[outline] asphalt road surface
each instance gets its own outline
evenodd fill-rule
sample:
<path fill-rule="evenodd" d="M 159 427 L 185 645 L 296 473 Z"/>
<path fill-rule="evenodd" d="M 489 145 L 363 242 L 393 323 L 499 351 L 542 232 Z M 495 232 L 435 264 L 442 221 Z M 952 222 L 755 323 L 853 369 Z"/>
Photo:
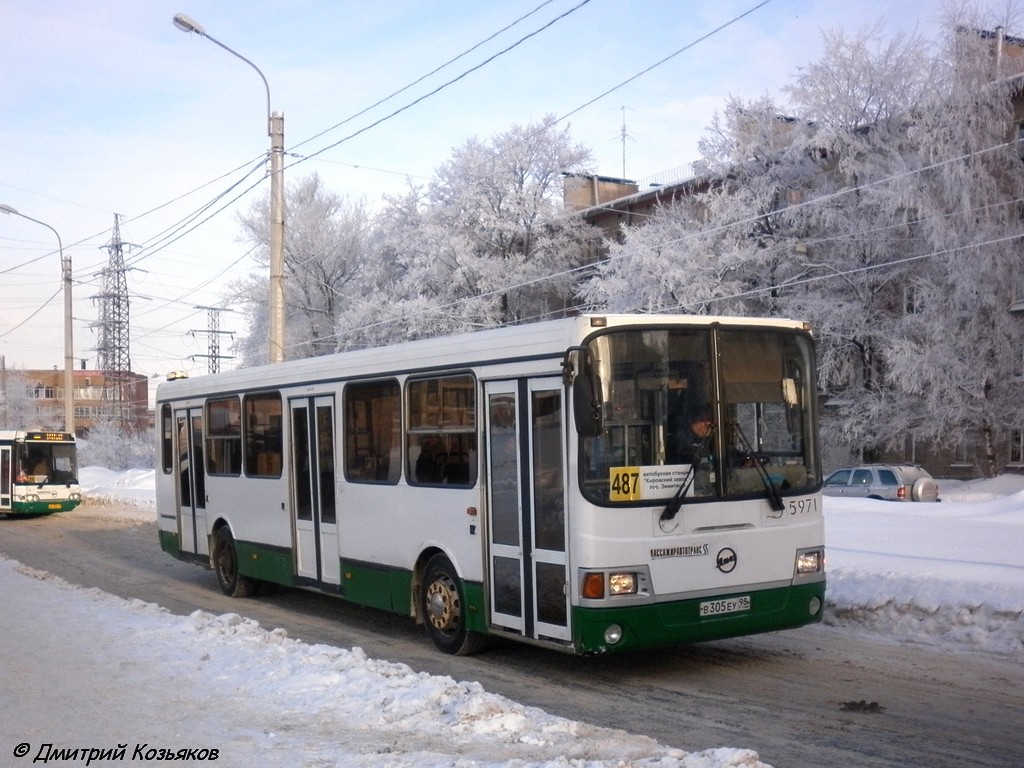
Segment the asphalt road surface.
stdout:
<path fill-rule="evenodd" d="M 193 564 L 179 562 L 159 551 L 156 526 L 74 513 L 34 519 L 0 519 L 0 554 L 33 567 L 51 572 L 72 583 L 158 604 L 183 616 L 199 608 L 216 614 L 232 612 L 253 618 L 265 629 L 284 628 L 292 638 L 342 647 L 361 647 L 369 656 L 407 664 L 415 670 L 481 683 L 487 690 L 559 716 L 650 736 L 665 744 L 692 752 L 722 746 L 755 749 L 764 762 L 780 768 L 801 766 L 966 768 L 1018 766 L 1024 761 L 1024 659 L 966 650 L 947 651 L 819 625 L 790 631 L 630 655 L 578 658 L 510 642 L 495 642 L 481 655 L 466 658 L 441 655 L 409 618 L 350 605 L 329 596 L 284 588 L 273 595 L 237 600 L 222 596 L 212 572 Z"/>

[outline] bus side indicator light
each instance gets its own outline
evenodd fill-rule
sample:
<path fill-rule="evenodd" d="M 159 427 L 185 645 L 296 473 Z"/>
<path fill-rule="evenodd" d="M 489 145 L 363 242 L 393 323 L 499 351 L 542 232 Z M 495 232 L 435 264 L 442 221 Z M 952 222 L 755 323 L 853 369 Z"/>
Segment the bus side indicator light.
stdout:
<path fill-rule="evenodd" d="M 599 572 L 585 574 L 581 591 L 582 597 L 592 599 L 603 599 L 605 595 L 604 573 Z"/>

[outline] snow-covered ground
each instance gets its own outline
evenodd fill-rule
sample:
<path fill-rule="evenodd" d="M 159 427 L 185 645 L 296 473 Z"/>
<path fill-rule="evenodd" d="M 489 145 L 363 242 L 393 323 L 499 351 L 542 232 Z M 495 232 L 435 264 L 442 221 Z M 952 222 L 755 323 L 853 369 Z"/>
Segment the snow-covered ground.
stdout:
<path fill-rule="evenodd" d="M 614 766 L 712 768 L 763 766 L 755 752 L 737 745 L 690 754 L 638 736 L 561 719 L 484 691 L 478 684 L 416 673 L 405 665 L 370 659 L 360 650 L 305 644 L 235 614 L 175 616 L 157 606 L 71 585 L 0 556 L 0 593 L 4 594 L 1 642 L 4 696 L 0 698 L 0 754 L 13 765 L 46 760 L 54 764 L 120 764 L 110 760 L 123 746 L 125 764 L 165 764 L 168 757 L 190 762 L 215 760 L 221 766 L 466 766 L 580 766 L 599 768 Z M 1003 477 L 998 480 L 941 484 L 942 504 L 913 504 L 825 499 L 829 583 L 827 621 L 857 631 L 883 632 L 909 641 L 1020 655 L 1024 650 L 1024 477 Z M 154 520 L 152 472 L 117 473 L 90 467 L 82 472 L 83 487 L 92 501 L 84 513 L 109 516 L 116 507 L 94 503 L 106 498 L 132 502 L 124 516 Z"/>

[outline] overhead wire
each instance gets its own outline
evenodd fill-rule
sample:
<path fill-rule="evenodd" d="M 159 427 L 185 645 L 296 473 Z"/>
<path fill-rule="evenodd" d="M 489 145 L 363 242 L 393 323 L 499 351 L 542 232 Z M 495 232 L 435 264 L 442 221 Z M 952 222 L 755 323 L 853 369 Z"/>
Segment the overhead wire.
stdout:
<path fill-rule="evenodd" d="M 315 157 L 381 124 L 450 86 L 516 48 L 588 4 L 591 0 L 582 0 L 575 5 L 484 60 L 423 95 L 351 134 L 309 155 L 300 157 L 294 166 Z M 201 215 L 242 182 L 239 180 L 178 223 L 150 238 L 143 251 L 128 261 L 125 266 L 136 264 L 180 239 L 242 198 L 264 180 L 260 179 L 209 215 L 197 221 Z M 438 67 L 339 123 L 295 145 L 291 149 L 307 143 L 345 124 L 415 86 L 538 12 L 553 0 L 546 0 L 533 9 Z M 666 57 L 562 117 L 564 119 L 637 78 L 771 1 L 764 0 L 751 9 L 685 47 Z M 126 223 L 133 222 L 167 206 L 240 169 L 243 165 L 189 192 L 145 212 L 126 219 Z"/>
<path fill-rule="evenodd" d="M 353 132 L 339 140 L 325 146 L 308 155 L 303 155 L 292 165 L 297 165 L 317 157 L 321 154 L 350 140 L 393 118 L 425 100 L 437 94 L 521 45 L 588 4 L 592 0 L 581 0 L 579 3 L 516 41 L 451 79 L 384 116 Z"/>
<path fill-rule="evenodd" d="M 505 53 L 512 50 L 590 2 L 590 0 L 583 0 L 576 5 L 492 56 L 424 95 L 340 141 L 345 141 L 370 129 L 408 109 L 479 69 Z M 165 248 L 220 213 L 239 199 L 243 197 L 264 180 L 260 179 L 241 193 L 201 220 L 193 224 L 201 211 L 208 209 L 210 204 L 196 212 L 188 219 L 162 233 L 166 235 L 165 241 L 149 247 L 148 252 L 132 259 L 130 263 L 135 264 L 158 250 Z M 346 123 L 403 92 L 471 52 L 500 34 L 533 15 L 553 0 L 546 0 L 531 11 L 430 72 L 335 126 L 289 148 L 290 155 L 293 149 Z M 300 157 L 296 165 L 329 149 L 341 142 L 337 142 L 307 157 Z"/>
<path fill-rule="evenodd" d="M 585 0 L 539 29 L 522 38 L 517 42 L 437 88 L 361 129 L 333 143 L 326 146 L 307 156 L 301 157 L 295 165 L 318 156 L 327 151 L 399 114 L 442 90 L 522 43 L 586 4 L 590 0 Z M 194 225 L 183 231 L 191 223 L 195 222 L 203 212 L 210 210 L 215 201 L 222 198 L 228 191 L 237 187 L 241 180 L 222 193 L 178 224 L 173 226 L 151 239 L 157 242 L 157 245 L 148 246 L 153 252 L 167 247 L 181 237 L 220 213 L 261 183 L 265 179 L 261 179 L 254 184 Z M 586 102 L 557 118 L 556 123 L 564 120 L 582 110 L 691 48 L 700 42 L 723 30 L 732 24 L 768 4 L 772 0 L 764 0 L 748 10 L 693 41 Z M 524 16 L 462 54 L 399 90 L 341 122 L 292 147 L 297 147 L 307 143 L 341 126 L 401 93 L 457 60 L 468 53 L 520 21 L 536 13 L 539 9 L 548 4 L 548 0 Z M 594 265 L 584 266 L 542 278 L 538 278 L 515 285 L 509 286 L 502 290 L 513 290 L 531 285 L 541 280 L 546 280 L 572 274 L 582 269 L 593 269 Z M 128 221 L 134 221 L 175 201 L 169 201 L 146 213 L 136 216 Z M 820 203 L 830 198 L 828 196 L 800 204 Z M 741 225 L 744 221 L 737 221 L 721 226 L 726 227 Z M 163 235 L 167 242 L 160 243 L 157 239 Z M 844 194 L 853 190 L 844 190 L 835 194 Z M 753 217 L 746 222 L 755 221 L 760 217 Z M 621 254 L 618 258 L 625 258 L 628 254 Z M 669 242 L 682 242 L 685 238 L 678 240 Z M 923 254 L 914 258 L 923 258 Z M 822 280 L 824 275 L 817 278 Z M 892 178 L 899 178 L 898 174 Z"/>
<path fill-rule="evenodd" d="M 289 153 L 296 147 L 309 142 L 345 124 L 402 93 L 465 56 L 514 26 L 538 12 L 553 0 L 545 0 L 540 5 L 466 50 L 412 82 L 334 126 L 319 133 L 289 148 Z M 155 245 L 149 246 L 148 252 L 140 255 L 131 260 L 130 264 L 135 264 L 158 250 L 165 248 L 224 210 L 261 183 L 261 179 L 202 220 L 189 227 L 202 212 L 209 209 L 213 201 L 194 213 L 184 220 L 154 237 L 150 241 L 157 241 Z M 591 1 L 583 0 L 577 5 L 515 43 L 486 61 L 468 70 L 431 93 L 394 112 L 390 117 L 398 114 L 418 102 L 458 80 L 492 60 L 502 53 L 507 52 L 550 26 Z M 362 130 L 364 131 L 383 121 L 387 117 Z M 159 242 L 157 238 L 166 235 L 164 242 Z M 242 258 L 252 252 L 251 248 Z M 240 181 L 228 189 L 233 189 Z M 223 196 L 226 192 L 218 196 L 215 200 Z M 231 265 L 237 264 L 241 257 Z M 157 210 L 163 205 L 147 213 Z"/>
<path fill-rule="evenodd" d="M 706 299 L 699 303 L 727 301 L 814 282 L 876 270 L 959 252 L 970 249 L 1023 239 L 1024 231 L 979 242 L 973 242 L 940 251 L 934 251 L 830 273 L 826 275 L 814 275 L 779 284 Z M 807 206 L 824 204 L 846 195 L 857 193 L 910 176 L 940 169 L 952 163 L 965 161 L 981 155 L 1022 145 L 1023 139 L 1016 139 L 966 153 L 861 184 L 849 187 L 795 204 L 774 213 L 794 210 Z M 550 280 L 574 276 L 582 272 L 603 268 L 612 262 L 633 257 L 633 253 L 625 251 L 595 264 L 582 265 L 470 297 L 461 298 L 437 307 L 438 311 L 450 310 L 468 302 L 495 296 Z M 746 218 L 724 223 L 708 230 L 690 233 L 680 237 L 664 241 L 662 246 L 683 244 L 692 239 L 723 232 L 734 227 L 752 224 L 764 218 L 764 214 L 757 214 Z M 985 205 L 976 210 L 1024 203 L 1024 198 Z M 401 320 L 401 316 L 361 326 L 360 331 Z M 642 313 L 662 312 L 668 305 L 662 304 L 655 310 L 636 310 Z M 344 331 L 326 338 L 342 338 L 354 331 Z M 854 233 L 843 236 L 850 239 L 858 235 Z M 943 214 L 940 218 L 962 214 Z M 677 307 L 690 306 L 678 303 Z M 866 232 L 879 231 L 875 228 Z"/>
<path fill-rule="evenodd" d="M 773 1 L 762 0 L 753 6 L 634 74 L 572 110 L 562 115 L 549 124 L 523 139 L 521 143 L 527 141 L 605 97 L 666 63 L 702 42 L 723 31 Z M 464 77 L 475 69 L 479 68 L 482 64 L 451 80 L 417 100 L 410 103 L 360 130 L 309 155 L 302 157 L 299 162 L 311 159 L 347 141 L 407 109 Z M 483 63 L 487 63 L 520 44 L 533 35 L 582 7 L 585 2 L 570 9 L 540 29 L 522 38 L 511 46 L 499 52 Z M 338 338 L 341 334 L 333 334 L 324 338 Z"/>
<path fill-rule="evenodd" d="M 23 320 L 2 333 L 0 333 L 0 338 L 4 338 L 19 328 L 23 326 L 45 308 L 63 291 L 63 287 L 60 287 L 35 310 Z"/>
<path fill-rule="evenodd" d="M 126 262 L 126 267 L 135 265 L 159 251 L 168 247 L 225 210 L 262 183 L 266 179 L 260 179 L 204 217 L 199 218 L 239 185 L 254 171 L 250 170 L 247 174 L 182 220 L 152 237 L 142 246 L 144 250 Z M 338 124 L 293 146 L 300 146 L 341 126 L 407 90 L 460 59 L 538 12 L 553 0 L 545 0 L 532 10 L 426 74 Z M 464 77 L 518 46 L 590 2 L 590 0 L 583 0 L 575 6 L 486 60 L 464 72 L 440 87 L 357 132 L 361 133 L 402 112 Z M 145 212 L 126 219 L 126 223 L 136 221 L 182 199 L 248 165 L 247 163 L 182 195 Z M 260 156 L 257 166 L 263 163 L 264 156 Z M 237 264 L 244 256 L 232 263 Z"/>
<path fill-rule="evenodd" d="M 293 145 L 288 149 L 293 150 L 347 124 L 408 90 L 453 64 L 535 14 L 555 0 L 545 0 L 533 9 L 455 56 L 404 86 L 330 127 Z"/>

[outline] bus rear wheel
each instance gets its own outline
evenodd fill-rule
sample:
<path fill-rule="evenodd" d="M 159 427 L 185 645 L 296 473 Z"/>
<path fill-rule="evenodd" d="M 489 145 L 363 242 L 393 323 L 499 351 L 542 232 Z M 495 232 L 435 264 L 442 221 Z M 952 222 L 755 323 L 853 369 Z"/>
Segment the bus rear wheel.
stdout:
<path fill-rule="evenodd" d="M 486 643 L 486 636 L 468 630 L 466 623 L 466 605 L 460 582 L 449 559 L 444 554 L 435 554 L 427 563 L 420 595 L 421 613 L 429 638 L 440 651 L 453 655 L 470 655 L 482 649 Z"/>
<path fill-rule="evenodd" d="M 229 528 L 226 524 L 217 531 L 212 559 L 220 588 L 226 596 L 239 598 L 251 596 L 255 592 L 256 581 L 239 573 L 238 566 L 237 548 Z"/>

